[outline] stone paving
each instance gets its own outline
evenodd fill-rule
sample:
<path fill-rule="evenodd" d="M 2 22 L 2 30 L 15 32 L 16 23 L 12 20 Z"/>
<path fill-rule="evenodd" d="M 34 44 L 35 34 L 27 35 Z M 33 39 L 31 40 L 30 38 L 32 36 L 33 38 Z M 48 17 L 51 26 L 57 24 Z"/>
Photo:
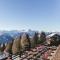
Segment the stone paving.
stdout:
<path fill-rule="evenodd" d="M 16 58 L 13 56 L 13 60 L 16 60 L 19 59 L 19 60 L 45 60 L 43 59 L 43 54 L 44 54 L 44 52 L 46 52 L 48 48 L 46 46 L 40 46 L 33 49 L 31 49 L 31 51 L 26 51 L 21 55 L 20 59 L 19 56 L 17 56 L 18 58 Z M 15 59 L 14 58 L 15 58 Z"/>
<path fill-rule="evenodd" d="M 60 60 L 60 58 L 57 57 L 60 57 L 60 56 L 58 56 L 60 52 L 59 49 L 60 51 L 60 47 L 58 47 L 58 49 L 55 47 L 50 47 L 42 45 L 41 45 L 39 46 L 38 46 L 30 50 L 31 51 L 24 51 L 26 52 L 22 53 L 21 57 L 20 55 L 12 55 L 12 59 L 15 60 L 58 60 L 56 59 Z M 56 53 L 57 53 L 57 54 L 56 55 Z M 56 58 L 55 59 L 55 57 L 56 57 Z M 8 60 L 9 60 L 9 59 L 8 58 Z"/>

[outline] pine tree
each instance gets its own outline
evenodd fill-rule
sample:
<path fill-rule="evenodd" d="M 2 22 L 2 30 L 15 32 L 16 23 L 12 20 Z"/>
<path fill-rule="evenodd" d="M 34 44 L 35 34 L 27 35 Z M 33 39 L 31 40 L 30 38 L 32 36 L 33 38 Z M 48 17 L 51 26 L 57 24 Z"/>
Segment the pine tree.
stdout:
<path fill-rule="evenodd" d="M 45 32 L 41 32 L 40 37 L 40 42 L 42 43 L 46 41 L 46 37 Z"/>
<path fill-rule="evenodd" d="M 31 43 L 31 47 L 34 48 L 38 43 L 38 33 L 35 32 L 34 36 L 30 39 Z"/>
<path fill-rule="evenodd" d="M 22 51 L 27 50 L 29 50 L 31 46 L 29 37 L 27 33 L 23 33 L 22 37 L 21 38 L 21 43 Z"/>
<path fill-rule="evenodd" d="M 0 44 L 0 51 L 3 52 L 5 48 L 5 44 Z M 1 47 L 1 45 L 2 45 L 2 46 Z"/>
<path fill-rule="evenodd" d="M 12 53 L 12 48 L 13 42 L 14 41 L 10 42 L 6 45 L 6 47 L 4 51 L 9 52 L 7 53 Z"/>
<path fill-rule="evenodd" d="M 20 36 L 16 38 L 13 42 L 12 49 L 12 53 L 14 54 L 18 54 L 20 51 L 20 46 L 21 48 L 20 43 L 20 38 L 21 40 Z"/>

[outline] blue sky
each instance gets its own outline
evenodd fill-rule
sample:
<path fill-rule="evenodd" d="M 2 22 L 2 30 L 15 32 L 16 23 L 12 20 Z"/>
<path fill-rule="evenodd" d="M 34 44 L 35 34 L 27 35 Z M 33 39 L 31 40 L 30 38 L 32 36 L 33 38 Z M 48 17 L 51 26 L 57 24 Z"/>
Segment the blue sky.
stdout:
<path fill-rule="evenodd" d="M 29 30 L 27 29 L 37 30 L 42 31 L 40 30 L 47 31 L 60 31 L 60 0 L 0 0 L 0 30 L 23 30 L 21 29 Z"/>

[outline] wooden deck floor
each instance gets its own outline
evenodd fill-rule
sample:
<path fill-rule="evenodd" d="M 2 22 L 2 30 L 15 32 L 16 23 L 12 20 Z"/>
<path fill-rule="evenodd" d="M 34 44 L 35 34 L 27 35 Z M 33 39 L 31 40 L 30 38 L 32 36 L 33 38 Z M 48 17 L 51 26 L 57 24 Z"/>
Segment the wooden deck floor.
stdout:
<path fill-rule="evenodd" d="M 55 55 L 52 60 L 60 60 L 60 44 L 57 50 Z"/>

